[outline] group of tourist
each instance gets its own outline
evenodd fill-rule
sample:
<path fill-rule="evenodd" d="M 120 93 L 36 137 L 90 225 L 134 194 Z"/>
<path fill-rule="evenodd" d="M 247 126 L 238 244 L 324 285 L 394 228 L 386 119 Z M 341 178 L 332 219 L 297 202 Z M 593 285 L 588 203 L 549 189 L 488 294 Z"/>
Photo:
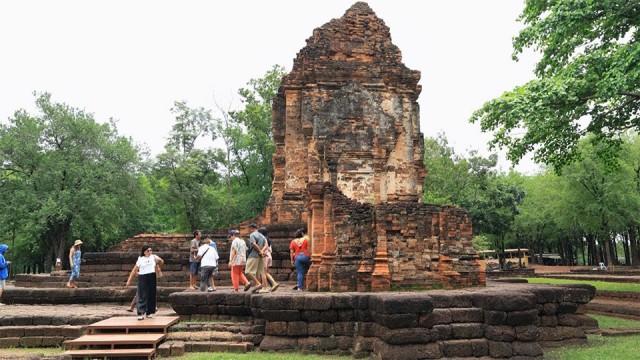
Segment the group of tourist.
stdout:
<path fill-rule="evenodd" d="M 251 224 L 250 226 L 251 232 L 247 241 L 240 238 L 238 229 L 230 229 L 227 236 L 230 242 L 229 265 L 233 290 L 238 292 L 242 284 L 244 291 L 251 290 L 256 293 L 264 293 L 276 291 L 280 285 L 274 278 L 269 270 L 273 264 L 272 253 L 272 243 L 266 228 Z M 199 291 L 216 291 L 213 275 L 217 272 L 217 264 L 219 257 L 216 244 L 210 239 L 201 240 L 201 231 L 195 231 L 191 242 L 189 272 L 190 280 L 189 287 L 196 290 L 196 279 L 199 273 L 200 281 Z M 296 238 L 290 243 L 290 255 L 291 263 L 295 266 L 297 274 L 297 283 L 295 289 L 300 291 L 304 289 L 304 277 L 309 267 L 310 263 L 308 240 L 304 230 L 300 229 L 296 234 Z"/>
<path fill-rule="evenodd" d="M 251 290 L 255 293 L 266 293 L 276 291 L 280 285 L 271 274 L 269 270 L 273 263 L 272 254 L 272 243 L 266 228 L 251 224 L 251 232 L 247 241 L 241 239 L 239 230 L 229 229 L 228 236 L 230 243 L 229 266 L 233 291 L 238 292 L 242 284 L 244 292 Z M 161 267 L 164 263 L 163 259 L 154 254 L 150 246 L 144 245 L 141 250 L 135 265 L 129 275 L 126 286 L 130 286 L 137 275 L 137 293 L 131 304 L 129 311 L 137 308 L 138 319 L 151 318 L 156 311 L 157 278 L 161 275 Z M 201 240 L 201 232 L 196 230 L 190 243 L 189 266 L 189 289 L 212 292 L 216 290 L 214 276 L 218 271 L 219 255 L 216 242 L 208 238 Z M 289 246 L 291 263 L 296 269 L 296 285 L 293 289 L 301 292 L 304 288 L 304 279 L 311 263 L 309 251 L 309 239 L 304 229 L 299 229 Z M 70 288 L 76 288 L 81 266 L 81 240 L 76 240 L 68 253 L 71 273 L 66 286 Z M 5 245 L 0 243 L 0 286 L 4 287 L 6 268 L 3 254 L 9 248 Z M 198 276 L 200 281 L 198 287 L 196 284 Z"/>

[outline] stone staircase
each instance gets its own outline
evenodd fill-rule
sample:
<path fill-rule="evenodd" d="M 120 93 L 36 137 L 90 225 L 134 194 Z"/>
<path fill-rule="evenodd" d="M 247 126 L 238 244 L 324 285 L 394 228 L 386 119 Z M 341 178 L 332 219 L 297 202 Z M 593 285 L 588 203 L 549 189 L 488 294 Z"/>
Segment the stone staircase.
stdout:
<path fill-rule="evenodd" d="M 165 357 L 182 355 L 187 352 L 222 352 L 245 353 L 251 351 L 259 345 L 263 338 L 264 325 L 254 323 L 250 320 L 222 320 L 218 321 L 187 322 L 179 324 L 171 328 L 166 340 L 158 349 L 158 355 Z"/>

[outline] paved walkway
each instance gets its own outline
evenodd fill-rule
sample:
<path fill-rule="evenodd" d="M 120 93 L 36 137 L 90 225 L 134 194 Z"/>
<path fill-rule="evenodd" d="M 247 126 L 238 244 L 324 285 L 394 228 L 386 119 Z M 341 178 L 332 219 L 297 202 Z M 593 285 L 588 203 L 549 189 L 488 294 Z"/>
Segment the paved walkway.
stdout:
<path fill-rule="evenodd" d="M 108 303 L 104 304 L 89 304 L 57 305 L 40 304 L 32 305 L 23 304 L 5 305 L 0 305 L 0 317 L 11 316 L 49 316 L 53 315 L 61 317 L 99 317 L 122 316 L 133 316 L 136 314 L 126 311 L 128 305 L 111 304 Z M 173 315 L 175 314 L 169 306 L 161 304 L 158 313 L 160 315 Z"/>

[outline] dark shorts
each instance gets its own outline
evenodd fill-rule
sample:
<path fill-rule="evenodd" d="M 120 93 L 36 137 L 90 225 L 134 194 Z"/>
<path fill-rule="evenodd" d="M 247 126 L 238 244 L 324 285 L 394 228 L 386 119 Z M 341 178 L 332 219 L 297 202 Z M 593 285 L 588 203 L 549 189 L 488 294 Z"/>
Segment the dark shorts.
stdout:
<path fill-rule="evenodd" d="M 190 262 L 189 265 L 189 272 L 193 275 L 197 275 L 199 271 L 200 263 L 198 262 Z"/>

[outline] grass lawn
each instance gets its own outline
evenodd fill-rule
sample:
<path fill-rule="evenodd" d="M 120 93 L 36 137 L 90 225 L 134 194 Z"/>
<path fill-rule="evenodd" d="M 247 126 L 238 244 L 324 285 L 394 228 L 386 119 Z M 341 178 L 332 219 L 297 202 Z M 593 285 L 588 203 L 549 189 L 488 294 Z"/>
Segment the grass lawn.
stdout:
<path fill-rule="evenodd" d="M 640 346 L 640 335 L 613 337 L 588 336 L 589 345 L 570 347 L 565 347 L 558 349 L 550 350 L 545 351 L 545 359 L 562 360 L 625 360 L 638 359 L 640 356 L 639 352 Z"/>
<path fill-rule="evenodd" d="M 57 348 L 0 348 L 0 359 L 8 358 L 18 355 L 22 356 L 35 355 L 49 356 L 56 355 L 60 355 L 65 351 L 61 348 L 55 347 Z"/>
<path fill-rule="evenodd" d="M 180 357 L 173 357 L 170 359 L 181 360 L 209 360 L 213 359 L 218 360 L 342 360 L 353 359 L 350 357 L 328 356 L 316 355 L 308 355 L 297 353 L 270 353 L 252 352 L 247 354 L 229 353 L 190 353 Z"/>
<path fill-rule="evenodd" d="M 631 292 L 640 292 L 640 284 L 632 283 L 604 282 L 606 281 L 577 280 L 567 279 L 539 278 L 532 278 L 530 277 L 525 279 L 527 279 L 529 283 L 536 284 L 589 284 L 594 286 L 597 290 L 606 291 Z"/>
<path fill-rule="evenodd" d="M 589 316 L 597 320 L 599 324 L 599 328 L 603 329 L 612 328 L 625 328 L 640 329 L 640 321 L 621 318 L 603 315 L 589 314 Z"/>

